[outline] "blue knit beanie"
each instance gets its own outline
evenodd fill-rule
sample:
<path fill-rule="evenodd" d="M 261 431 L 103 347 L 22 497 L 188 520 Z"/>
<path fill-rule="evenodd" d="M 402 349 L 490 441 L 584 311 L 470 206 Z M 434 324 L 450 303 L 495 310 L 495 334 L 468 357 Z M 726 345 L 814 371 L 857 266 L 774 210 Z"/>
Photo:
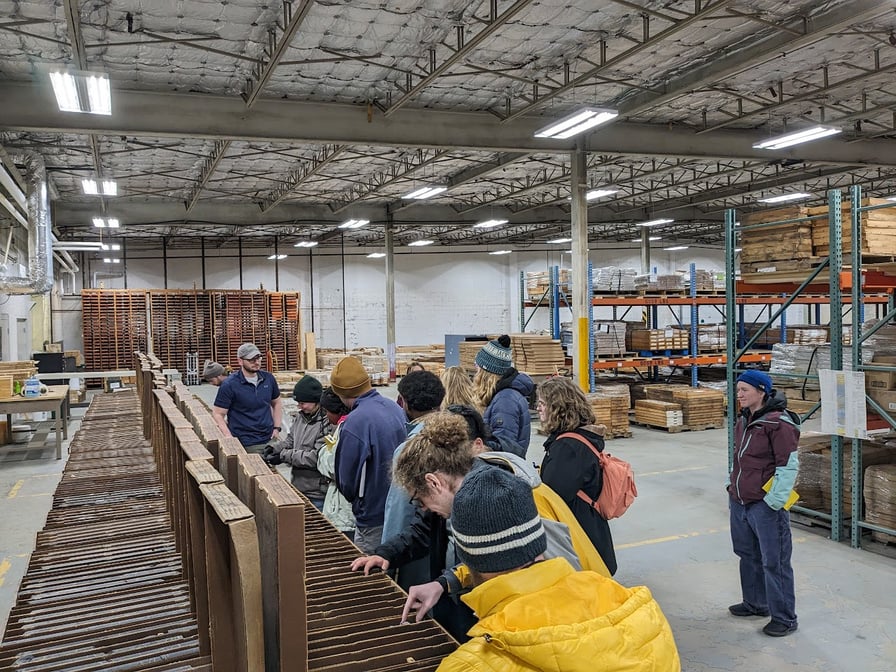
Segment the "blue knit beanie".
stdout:
<path fill-rule="evenodd" d="M 510 346 L 511 341 L 509 335 L 501 335 L 498 339 L 488 342 L 477 354 L 474 361 L 479 368 L 483 369 L 499 376 L 503 376 L 512 366 L 512 354 Z"/>
<path fill-rule="evenodd" d="M 770 377 L 765 373 L 761 371 L 752 369 L 743 372 L 737 379 L 737 382 L 744 382 L 756 388 L 761 391 L 766 395 L 770 394 L 773 388 L 773 383 Z"/>
<path fill-rule="evenodd" d="M 464 479 L 455 496 L 452 507 L 451 524 L 459 558 L 471 569 L 481 572 L 502 572 L 517 569 L 531 562 L 547 549 L 546 534 L 534 501 L 530 485 L 520 478 L 496 466 L 484 464 L 473 469 Z"/>

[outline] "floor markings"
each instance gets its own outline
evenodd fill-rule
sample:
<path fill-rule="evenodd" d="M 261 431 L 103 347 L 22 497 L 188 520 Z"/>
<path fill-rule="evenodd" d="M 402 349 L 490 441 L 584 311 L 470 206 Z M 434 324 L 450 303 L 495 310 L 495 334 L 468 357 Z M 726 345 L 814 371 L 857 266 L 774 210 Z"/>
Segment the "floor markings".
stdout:
<path fill-rule="evenodd" d="M 638 472 L 635 474 L 638 478 L 646 476 L 658 475 L 691 471 L 708 469 L 708 466 L 697 466 L 695 467 L 685 467 L 674 469 L 660 471 L 648 472 Z"/>
<path fill-rule="evenodd" d="M 12 487 L 8 493 L 6 497 L 7 499 L 11 499 L 15 497 L 25 482 L 25 480 L 18 480 Z"/>
<path fill-rule="evenodd" d="M 701 536 L 716 534 L 724 530 L 719 529 L 709 529 L 711 530 L 699 531 L 662 537 L 624 544 L 616 545 L 615 548 L 617 550 L 670 542 Z"/>

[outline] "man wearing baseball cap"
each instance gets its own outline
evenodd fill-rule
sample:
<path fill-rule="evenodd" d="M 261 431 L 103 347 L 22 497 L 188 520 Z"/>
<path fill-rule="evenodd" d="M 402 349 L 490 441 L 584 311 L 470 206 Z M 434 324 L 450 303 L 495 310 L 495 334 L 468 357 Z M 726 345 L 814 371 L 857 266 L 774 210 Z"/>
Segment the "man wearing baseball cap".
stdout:
<path fill-rule="evenodd" d="M 279 438 L 282 421 L 282 402 L 278 385 L 272 374 L 262 369 L 262 355 L 255 343 L 242 343 L 236 353 L 241 367 L 220 384 L 214 403 L 213 416 L 219 428 L 227 435 L 237 438 L 248 452 L 263 454 L 268 443 Z"/>
<path fill-rule="evenodd" d="M 791 563 L 792 545 L 788 500 L 795 483 L 798 467 L 799 417 L 787 410 L 787 398 L 775 389 L 769 375 L 759 370 L 746 370 L 737 378 L 736 395 L 740 410 L 735 426 L 733 465 L 728 484 L 731 537 L 735 554 L 739 556 L 742 602 L 729 606 L 729 612 L 736 617 L 772 617 L 762 630 L 767 636 L 780 637 L 794 633 L 798 626 L 795 604 L 794 577 Z"/>
<path fill-rule="evenodd" d="M 210 360 L 206 360 L 204 366 L 201 378 L 204 382 L 207 382 L 219 388 L 221 384 L 227 377 L 229 375 L 224 366 L 217 362 Z"/>

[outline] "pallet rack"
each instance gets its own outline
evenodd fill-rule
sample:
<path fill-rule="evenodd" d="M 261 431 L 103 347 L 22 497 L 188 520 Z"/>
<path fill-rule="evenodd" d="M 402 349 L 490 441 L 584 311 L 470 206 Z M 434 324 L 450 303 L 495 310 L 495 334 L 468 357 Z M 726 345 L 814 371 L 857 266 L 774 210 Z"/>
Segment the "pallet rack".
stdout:
<path fill-rule="evenodd" d="M 809 302 L 804 293 L 828 290 L 828 295 L 823 297 L 830 306 L 830 365 L 833 370 L 843 370 L 843 306 L 848 305 L 853 312 L 851 328 L 851 363 L 853 371 L 880 370 L 885 367 L 863 365 L 862 360 L 862 343 L 881 327 L 896 318 L 896 309 L 893 298 L 896 278 L 880 272 L 870 272 L 862 268 L 862 235 L 861 216 L 863 212 L 896 205 L 861 206 L 862 194 L 860 186 L 850 188 L 851 209 L 850 226 L 850 248 L 851 270 L 845 273 L 843 267 L 843 245 L 842 194 L 838 189 L 827 192 L 830 253 L 802 282 L 776 285 L 774 290 L 788 292 L 777 311 L 752 337 L 742 344 L 736 343 L 734 330 L 729 328 L 726 346 L 728 396 L 733 399 L 738 365 L 743 362 L 746 351 L 789 305 Z M 798 506 L 792 509 L 798 514 L 829 523 L 831 540 L 841 541 L 847 529 L 851 545 L 856 548 L 862 547 L 862 530 L 870 530 L 896 535 L 896 530 L 868 523 L 861 514 L 863 493 L 862 439 L 852 438 L 850 486 L 851 490 L 850 508 L 852 513 L 847 526 L 842 505 L 843 487 L 843 436 L 831 435 L 831 514 Z M 725 214 L 725 240 L 727 283 L 726 302 L 728 315 L 733 315 L 738 299 L 734 276 L 734 252 L 738 233 L 755 227 L 739 226 L 736 211 L 728 210 Z M 876 304 L 876 311 L 885 303 L 886 311 L 874 328 L 861 333 L 865 305 Z M 895 429 L 896 421 L 872 399 L 866 398 L 867 404 Z M 734 425 L 728 423 L 729 469 L 733 461 L 734 439 Z M 757 228 L 808 220 L 808 218 L 753 225 Z M 811 416 L 820 406 L 819 401 L 803 417 Z M 865 293 L 873 290 L 886 293 L 870 296 Z M 822 273 L 828 270 L 826 286 Z"/>
<path fill-rule="evenodd" d="M 264 366 L 270 370 L 285 370 L 301 368 L 301 327 L 300 294 L 296 292 L 268 292 L 260 290 L 114 290 L 86 289 L 82 291 L 82 312 L 85 364 L 88 370 L 127 369 L 135 351 L 152 352 L 168 367 L 186 370 L 188 358 L 197 358 L 200 368 L 204 360 L 213 359 L 231 367 L 237 367 L 236 350 L 242 342 L 254 342 L 270 356 Z"/>

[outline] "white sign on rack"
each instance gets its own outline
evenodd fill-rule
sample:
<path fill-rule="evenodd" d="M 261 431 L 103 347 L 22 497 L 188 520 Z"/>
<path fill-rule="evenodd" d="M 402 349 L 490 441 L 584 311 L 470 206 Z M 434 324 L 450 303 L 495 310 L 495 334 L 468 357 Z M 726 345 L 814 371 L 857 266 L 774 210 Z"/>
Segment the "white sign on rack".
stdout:
<path fill-rule="evenodd" d="M 821 432 L 838 435 L 843 437 L 863 439 L 867 438 L 867 427 L 864 372 L 818 369 L 821 392 Z"/>

